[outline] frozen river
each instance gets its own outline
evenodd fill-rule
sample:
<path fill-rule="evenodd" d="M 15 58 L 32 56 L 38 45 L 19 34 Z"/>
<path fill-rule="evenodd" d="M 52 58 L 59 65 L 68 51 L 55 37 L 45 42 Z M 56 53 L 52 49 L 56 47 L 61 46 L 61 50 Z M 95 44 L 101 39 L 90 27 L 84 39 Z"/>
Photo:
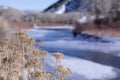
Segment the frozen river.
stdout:
<path fill-rule="evenodd" d="M 61 52 L 65 54 L 65 59 L 63 59 L 63 64 L 72 68 L 73 74 L 72 74 L 70 79 L 69 80 L 107 80 L 120 80 L 120 59 L 120 39 L 118 38 L 113 38 L 97 36 L 88 35 L 84 33 L 80 34 L 76 37 L 73 36 L 72 32 L 73 28 L 72 27 L 68 28 L 68 27 L 63 28 L 57 27 L 59 28 L 35 28 L 27 30 L 27 33 L 36 40 L 37 44 L 36 45 L 38 48 L 47 50 L 49 53 L 56 52 Z M 50 66 L 51 66 L 49 60 L 49 58 L 47 58 L 48 62 L 45 63 Z M 49 56 L 51 55 L 50 53 Z"/>

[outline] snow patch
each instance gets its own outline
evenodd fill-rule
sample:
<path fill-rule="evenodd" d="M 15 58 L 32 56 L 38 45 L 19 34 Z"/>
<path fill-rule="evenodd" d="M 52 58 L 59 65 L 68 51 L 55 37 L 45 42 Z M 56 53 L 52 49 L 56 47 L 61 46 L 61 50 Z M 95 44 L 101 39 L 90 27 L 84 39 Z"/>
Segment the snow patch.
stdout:
<path fill-rule="evenodd" d="M 29 29 L 27 30 L 26 30 L 28 35 L 29 35 L 34 38 L 39 37 L 44 37 L 46 33 L 47 35 L 48 31 L 44 30 L 41 31 L 36 29 Z"/>
<path fill-rule="evenodd" d="M 87 21 L 87 17 L 86 16 L 82 16 L 78 21 L 80 23 L 86 23 Z"/>
<path fill-rule="evenodd" d="M 64 59 L 61 60 L 61 64 L 65 66 L 65 67 L 69 67 L 72 71 L 72 73 L 69 77 L 68 80 L 93 80 L 93 79 L 97 80 L 95 79 L 100 80 L 112 79 L 116 77 L 117 77 L 117 73 L 114 71 L 113 71 L 115 68 L 108 66 L 107 66 L 100 64 L 96 63 L 86 60 L 78 58 L 71 57 L 67 56 L 65 56 Z M 45 61 L 46 59 L 45 63 L 46 62 L 45 64 L 50 66 L 52 67 L 47 67 L 45 68 L 49 71 L 54 71 L 53 68 L 50 68 L 56 66 L 54 65 L 55 63 L 55 60 L 52 56 L 51 58 L 51 53 L 46 57 Z"/>
<path fill-rule="evenodd" d="M 59 9 L 54 12 L 56 14 L 63 14 L 65 12 L 66 8 L 66 6 L 64 4 L 58 8 Z"/>
<path fill-rule="evenodd" d="M 67 57 L 63 59 L 62 60 L 62 64 L 70 68 L 71 69 L 72 69 L 74 75 L 74 73 L 84 76 L 88 79 L 90 80 L 93 79 L 102 79 L 100 80 L 107 79 L 111 79 L 116 77 L 117 76 L 116 72 L 113 71 L 114 68 L 112 67 L 103 65 L 89 61 L 81 59 L 71 57 Z"/>
<path fill-rule="evenodd" d="M 42 26 L 34 26 L 33 29 L 75 29 L 73 28 L 75 27 L 66 25 L 64 26 L 60 27 L 62 26 L 44 26 L 46 27 Z"/>

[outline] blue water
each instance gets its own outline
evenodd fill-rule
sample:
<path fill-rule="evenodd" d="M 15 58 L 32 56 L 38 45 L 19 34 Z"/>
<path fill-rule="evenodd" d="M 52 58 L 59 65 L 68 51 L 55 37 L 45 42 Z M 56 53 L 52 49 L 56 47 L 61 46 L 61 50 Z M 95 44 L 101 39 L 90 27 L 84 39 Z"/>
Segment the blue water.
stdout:
<path fill-rule="evenodd" d="M 67 28 L 63 29 L 65 28 L 38 28 L 34 29 L 31 29 L 26 32 L 32 37 L 35 38 L 36 42 L 36 46 L 41 49 L 44 49 L 51 53 L 54 52 L 61 52 L 68 56 L 71 56 L 88 60 L 98 63 L 115 67 L 116 68 L 120 68 L 120 59 L 119 55 L 120 51 L 119 47 L 120 45 L 118 40 L 118 43 L 115 43 L 115 40 L 110 39 L 101 37 L 99 36 L 89 36 L 89 37 L 85 34 L 80 34 L 76 37 L 74 37 L 72 33 L 73 29 Z"/>

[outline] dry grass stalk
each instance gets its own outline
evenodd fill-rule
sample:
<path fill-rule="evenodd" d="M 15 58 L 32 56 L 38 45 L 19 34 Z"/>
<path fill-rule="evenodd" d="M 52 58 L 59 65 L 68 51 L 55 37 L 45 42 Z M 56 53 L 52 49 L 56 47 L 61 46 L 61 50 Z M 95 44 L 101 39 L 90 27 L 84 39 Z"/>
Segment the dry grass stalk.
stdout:
<path fill-rule="evenodd" d="M 52 55 L 56 60 L 55 71 L 54 76 L 55 74 L 54 80 L 65 80 L 67 76 L 67 75 L 71 74 L 72 71 L 68 68 L 66 68 L 62 65 L 59 63 L 62 61 L 60 61 L 63 57 L 64 59 L 64 54 L 57 52 L 58 53 L 53 53 Z"/>
<path fill-rule="evenodd" d="M 20 30 L 16 33 L 15 34 L 16 38 L 14 40 L 10 38 L 6 39 L 5 40 L 0 42 L 0 80 L 53 80 L 53 77 L 56 75 L 50 72 L 46 72 L 45 70 L 43 70 L 44 61 L 44 57 L 48 54 L 48 52 L 44 50 L 40 50 L 34 47 L 35 41 L 35 40 L 28 36 L 24 30 Z M 65 75 L 69 74 L 70 73 L 71 73 L 70 69 L 62 67 L 60 67 L 60 58 L 61 60 L 64 56 L 63 54 L 59 53 L 54 53 L 53 55 L 56 59 L 56 65 L 55 69 L 57 73 L 59 73 L 58 77 L 59 76 L 60 78 L 55 79 L 58 80 L 65 80 Z M 64 77 L 61 76 L 63 76 L 64 74 Z M 18 41 L 15 41 L 16 40 Z"/>

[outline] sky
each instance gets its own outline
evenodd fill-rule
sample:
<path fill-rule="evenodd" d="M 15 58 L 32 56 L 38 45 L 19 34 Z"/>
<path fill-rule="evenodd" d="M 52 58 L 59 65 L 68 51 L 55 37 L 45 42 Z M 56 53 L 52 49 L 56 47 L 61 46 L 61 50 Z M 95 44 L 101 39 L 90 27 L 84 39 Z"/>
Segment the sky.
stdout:
<path fill-rule="evenodd" d="M 49 6 L 59 0 L 0 0 L 0 5 L 2 5 L 16 8 L 22 10 L 34 10 L 41 11 L 48 7 Z"/>

